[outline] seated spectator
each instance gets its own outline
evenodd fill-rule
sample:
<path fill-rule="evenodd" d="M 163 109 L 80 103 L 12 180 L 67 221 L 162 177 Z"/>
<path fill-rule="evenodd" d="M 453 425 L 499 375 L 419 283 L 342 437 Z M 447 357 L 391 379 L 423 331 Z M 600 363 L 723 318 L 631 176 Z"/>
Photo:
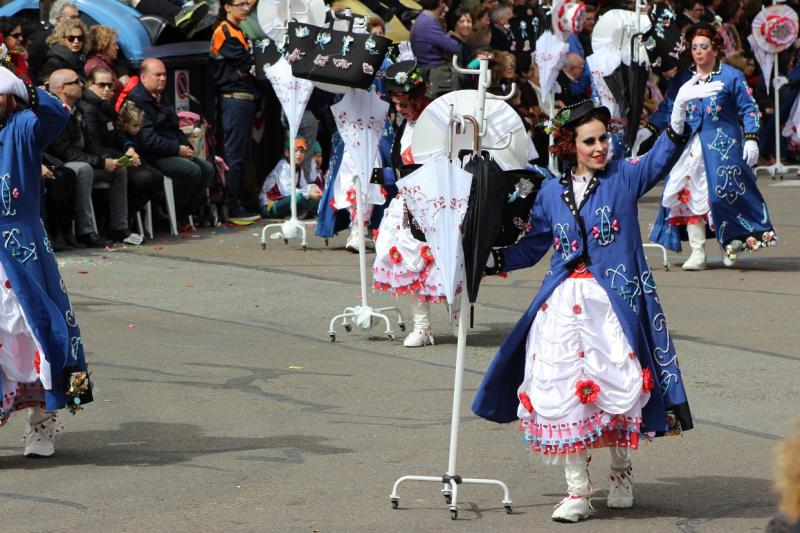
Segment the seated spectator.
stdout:
<path fill-rule="evenodd" d="M 141 63 L 140 82 L 129 92 L 128 99 L 144 112 L 144 116 L 140 131 L 136 138 L 140 154 L 147 163 L 155 167 L 174 181 L 174 189 L 176 210 L 181 224 L 187 224 L 189 215 L 193 214 L 199 207 L 213 176 L 214 168 L 208 161 L 197 157 L 186 136 L 179 127 L 179 120 L 172 104 L 164 97 L 167 77 L 165 65 L 159 59 L 147 58 Z"/>
<path fill-rule="evenodd" d="M 50 74 L 56 70 L 65 69 L 73 70 L 82 77 L 84 76 L 85 55 L 83 51 L 85 46 L 86 36 L 85 26 L 78 20 L 68 19 L 59 24 L 47 39 L 48 49 L 45 62 L 40 71 L 39 76 L 42 83 L 49 78 Z"/>
<path fill-rule="evenodd" d="M 493 9 L 490 16 L 492 25 L 491 28 L 491 47 L 497 50 L 509 52 L 516 52 L 516 43 L 514 35 L 510 28 L 509 21 L 513 16 L 513 12 L 511 8 L 504 4 Z"/>
<path fill-rule="evenodd" d="M 385 36 L 385 32 L 386 30 L 384 21 L 380 17 L 374 16 L 367 19 L 367 24 L 368 32 L 373 35 L 381 36 Z"/>
<path fill-rule="evenodd" d="M 47 23 L 43 24 L 37 24 L 36 30 L 31 32 L 28 42 L 28 66 L 31 74 L 31 78 L 42 83 L 48 78 L 39 74 L 47 58 L 48 45 L 46 41 L 55 27 L 65 20 L 80 20 L 80 12 L 76 4 L 70 0 L 55 0 L 51 6 Z"/>
<path fill-rule="evenodd" d="M 561 92 L 557 94 L 556 99 L 566 106 L 573 104 L 590 97 L 591 86 L 586 87 L 582 82 L 581 78 L 584 70 L 585 60 L 577 54 L 573 53 L 567 53 L 565 59 L 565 64 L 557 78 L 557 83 Z"/>
<path fill-rule="evenodd" d="M 259 197 L 260 212 L 263 218 L 285 218 L 291 214 L 291 194 L 292 180 L 295 179 L 297 218 L 316 215 L 318 209 L 322 191 L 318 185 L 307 179 L 301 167 L 304 158 L 308 149 L 305 139 L 298 137 L 295 141 L 295 151 L 296 175 L 292 178 L 291 173 L 289 141 L 287 140 L 284 152 L 284 157 L 269 174 L 263 183 Z"/>
<path fill-rule="evenodd" d="M 5 44 L 7 50 L 10 70 L 27 83 L 31 81 L 28 68 L 27 59 L 27 53 L 24 47 L 24 41 L 25 37 L 21 23 L 18 19 L 10 17 L 2 17 L 0 20 L 0 44 Z"/>
<path fill-rule="evenodd" d="M 110 238 L 120 242 L 129 235 L 127 209 L 127 173 L 114 158 L 101 156 L 89 151 L 84 119 L 77 105 L 82 96 L 83 81 L 75 71 L 67 69 L 60 69 L 52 72 L 48 80 L 48 89 L 55 95 L 69 108 L 72 115 L 67 126 L 47 149 L 46 153 L 57 158 L 76 174 L 76 240 L 87 247 L 103 247 L 113 242 L 98 235 L 93 219 L 92 189 L 95 181 L 109 182 Z"/>
<path fill-rule="evenodd" d="M 476 34 L 473 30 L 473 23 L 470 11 L 462 7 L 457 12 L 454 26 L 449 35 L 459 42 L 460 46 L 458 63 L 461 67 L 465 67 L 474 58 L 472 44 Z M 462 86 L 466 86 L 464 83 Z"/>
<path fill-rule="evenodd" d="M 104 158 L 112 158 L 121 161 L 122 166 L 127 167 L 127 188 L 128 214 L 133 215 L 149 201 L 156 201 L 160 199 L 163 188 L 163 176 L 158 170 L 143 163 L 130 138 L 123 144 L 123 138 L 116 129 L 117 116 L 113 107 L 114 80 L 111 71 L 104 67 L 97 67 L 90 74 L 78 107 L 81 111 L 87 136 L 88 151 Z M 126 102 L 128 115 L 136 115 L 129 118 L 129 130 L 141 125 L 143 113 L 130 102 Z"/>
<path fill-rule="evenodd" d="M 311 169 L 310 176 L 310 181 L 318 186 L 323 191 L 325 184 L 325 174 L 323 171 L 323 155 L 321 146 L 319 142 L 315 141 L 313 145 L 310 169 Z"/>
<path fill-rule="evenodd" d="M 128 83 L 130 76 L 127 68 L 123 62 L 118 60 L 119 45 L 117 30 L 101 25 L 94 25 L 89 30 L 87 45 L 87 58 L 84 68 L 84 72 L 87 77 L 96 67 L 103 67 L 109 70 L 113 76 L 115 84 L 115 92 L 119 92 Z"/>

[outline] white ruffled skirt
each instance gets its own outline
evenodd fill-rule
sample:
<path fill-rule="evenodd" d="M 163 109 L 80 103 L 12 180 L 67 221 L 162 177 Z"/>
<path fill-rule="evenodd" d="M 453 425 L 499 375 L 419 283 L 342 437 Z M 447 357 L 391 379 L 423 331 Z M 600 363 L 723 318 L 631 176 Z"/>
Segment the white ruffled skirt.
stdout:
<path fill-rule="evenodd" d="M 644 371 L 626 337 L 604 289 L 591 277 L 570 277 L 557 287 L 535 317 L 527 340 L 525 378 L 518 390 L 520 402 L 518 413 L 525 436 L 533 451 L 555 458 L 566 453 L 578 453 L 591 448 L 610 446 L 637 448 L 642 409 L 649 399 L 653 381 L 649 369 Z"/>
<path fill-rule="evenodd" d="M 670 210 L 669 218 L 672 225 L 684 225 L 705 220 L 713 227 L 708 194 L 708 185 L 702 150 L 702 145 L 699 135 L 695 134 L 683 152 L 670 173 L 664 189 L 662 200 L 662 205 Z"/>

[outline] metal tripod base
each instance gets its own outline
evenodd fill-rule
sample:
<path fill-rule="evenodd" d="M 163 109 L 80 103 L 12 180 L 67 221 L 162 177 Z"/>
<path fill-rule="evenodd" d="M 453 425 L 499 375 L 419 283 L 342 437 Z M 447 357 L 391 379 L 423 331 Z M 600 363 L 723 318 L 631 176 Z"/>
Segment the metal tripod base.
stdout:
<path fill-rule="evenodd" d="M 332 343 L 336 341 L 336 321 L 341 319 L 341 324 L 347 332 L 351 332 L 353 324 L 362 329 L 366 330 L 371 329 L 373 323 L 373 319 L 383 320 L 386 326 L 385 334 L 392 340 L 395 340 L 395 333 L 391 327 L 391 322 L 389 318 L 385 313 L 388 311 L 394 311 L 398 316 L 397 325 L 401 332 L 405 331 L 405 325 L 402 314 L 397 307 L 392 307 L 375 308 L 365 305 L 344 308 L 344 312 L 334 317 L 330 322 L 329 335 Z"/>
<path fill-rule="evenodd" d="M 490 479 L 465 478 L 455 475 L 445 475 L 443 476 L 402 476 L 394 484 L 390 499 L 393 508 L 397 509 L 399 506 L 398 486 L 404 481 L 422 481 L 443 483 L 442 493 L 449 506 L 451 514 L 451 519 L 455 520 L 458 516 L 458 485 L 465 484 L 496 485 L 500 487 L 504 492 L 502 503 L 508 515 L 512 513 L 512 503 L 507 486 L 502 481 Z"/>
<path fill-rule="evenodd" d="M 316 221 L 301 221 L 296 218 L 290 218 L 281 223 L 274 223 L 266 225 L 262 228 L 261 239 L 261 243 L 262 249 L 266 249 L 267 242 L 266 235 L 271 228 L 278 228 L 279 231 L 271 235 L 271 239 L 283 239 L 285 244 L 288 244 L 288 239 L 300 238 L 300 245 L 305 252 L 308 248 L 306 237 L 306 226 L 316 225 Z"/>
<path fill-rule="evenodd" d="M 645 248 L 649 247 L 652 248 L 656 248 L 661 250 L 663 257 L 663 264 L 665 271 L 669 271 L 670 267 L 667 250 L 663 245 L 654 243 L 644 243 L 643 246 Z"/>
<path fill-rule="evenodd" d="M 777 178 L 783 180 L 784 176 L 788 174 L 794 173 L 800 176 L 800 166 L 796 165 L 783 165 L 782 163 L 776 162 L 775 164 L 764 166 L 758 166 L 753 170 L 756 174 L 760 171 L 768 174 L 773 180 Z"/>

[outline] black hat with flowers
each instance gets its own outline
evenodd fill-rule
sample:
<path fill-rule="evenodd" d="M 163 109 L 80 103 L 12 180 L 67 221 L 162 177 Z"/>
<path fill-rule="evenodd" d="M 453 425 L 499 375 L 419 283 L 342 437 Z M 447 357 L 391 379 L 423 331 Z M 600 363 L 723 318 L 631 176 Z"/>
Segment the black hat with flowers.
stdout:
<path fill-rule="evenodd" d="M 559 129 L 565 127 L 573 126 L 590 113 L 594 113 L 602 120 L 606 122 L 610 121 L 611 115 L 609 109 L 604 106 L 596 106 L 592 100 L 586 99 L 564 107 L 563 107 L 552 120 L 552 127 Z"/>
<path fill-rule="evenodd" d="M 424 87 L 424 79 L 417 64 L 417 60 L 412 60 L 400 61 L 387 68 L 384 74 L 385 86 L 385 90 L 390 93 L 411 93 L 416 89 Z"/>

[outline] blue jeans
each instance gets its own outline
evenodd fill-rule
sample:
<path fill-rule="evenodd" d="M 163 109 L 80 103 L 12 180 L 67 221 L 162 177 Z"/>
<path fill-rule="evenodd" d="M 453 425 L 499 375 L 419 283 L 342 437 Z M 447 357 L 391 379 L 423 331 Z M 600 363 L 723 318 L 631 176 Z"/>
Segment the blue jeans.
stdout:
<path fill-rule="evenodd" d="M 223 131 L 224 151 L 225 161 L 229 168 L 226 174 L 226 192 L 229 205 L 239 199 L 239 187 L 244 165 L 251 152 L 253 117 L 255 110 L 255 101 L 232 98 L 220 97 L 221 117 Z"/>
<path fill-rule="evenodd" d="M 180 221 L 184 222 L 189 216 L 197 210 L 209 185 L 214 173 L 214 168 L 208 161 L 195 157 L 190 159 L 178 156 L 171 156 L 155 160 L 151 163 L 162 172 L 165 177 L 172 178 L 177 215 Z"/>

